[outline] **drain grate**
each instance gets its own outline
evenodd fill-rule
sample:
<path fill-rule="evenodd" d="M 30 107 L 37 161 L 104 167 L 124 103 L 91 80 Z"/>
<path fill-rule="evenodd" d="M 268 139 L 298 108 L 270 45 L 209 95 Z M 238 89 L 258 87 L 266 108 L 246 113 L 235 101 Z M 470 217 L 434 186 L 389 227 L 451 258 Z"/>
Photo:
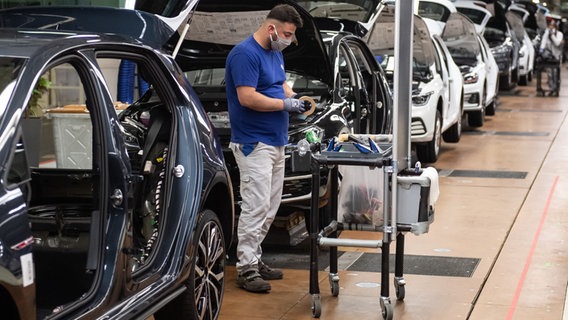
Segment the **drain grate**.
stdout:
<path fill-rule="evenodd" d="M 517 171 L 509 171 L 487 170 L 439 170 L 439 176 L 444 177 L 460 177 L 483 178 L 490 178 L 513 179 L 525 179 L 528 173 L 529 172 Z"/>
<path fill-rule="evenodd" d="M 404 260 L 403 274 L 409 274 L 439 276 L 456 277 L 471 277 L 480 261 L 480 258 L 452 257 L 426 256 L 421 255 L 404 255 L 403 262 Z M 375 253 L 364 253 L 361 257 L 354 262 L 347 270 L 354 271 L 377 272 L 381 272 L 381 254 Z M 394 255 L 391 253 L 389 261 L 389 272 L 394 273 Z"/>
<path fill-rule="evenodd" d="M 404 255 L 404 265 L 403 272 L 406 274 L 427 275 L 457 277 L 471 277 L 480 261 L 478 258 L 429 256 L 421 255 Z M 351 271 L 372 272 L 381 272 L 381 253 L 364 253 L 353 255 L 347 254 L 343 251 L 338 251 L 338 263 L 341 270 L 346 265 L 345 270 Z M 309 270 L 310 264 L 310 258 L 309 254 L 292 252 L 264 252 L 262 261 L 274 268 L 305 270 Z M 320 251 L 318 258 L 318 269 L 323 272 L 329 265 L 329 252 L 325 251 Z M 390 265 L 389 272 L 394 273 L 395 255 L 390 253 L 389 260 Z M 236 261 L 230 258 L 227 265 L 235 265 Z"/>

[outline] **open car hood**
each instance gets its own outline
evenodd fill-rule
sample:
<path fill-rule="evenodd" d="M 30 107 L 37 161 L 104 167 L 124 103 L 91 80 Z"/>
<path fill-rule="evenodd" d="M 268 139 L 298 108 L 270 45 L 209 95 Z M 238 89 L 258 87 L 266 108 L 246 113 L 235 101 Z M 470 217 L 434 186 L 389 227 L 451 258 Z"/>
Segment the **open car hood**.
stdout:
<path fill-rule="evenodd" d="M 395 5 L 387 5 L 382 11 L 380 15 L 377 19 L 374 27 L 370 33 L 364 38 L 374 55 L 381 54 L 390 52 L 394 55 L 395 39 Z M 414 28 L 413 39 L 413 61 L 422 65 L 430 65 L 434 63 L 435 59 L 435 49 L 430 36 L 428 26 L 420 16 L 414 14 L 414 18 L 413 22 Z"/>
<path fill-rule="evenodd" d="M 0 28 L 26 28 L 46 30 L 75 31 L 115 34 L 125 35 L 142 41 L 156 48 L 161 48 L 169 41 L 173 34 L 188 21 L 198 0 L 171 0 L 155 5 L 150 1 L 142 1 L 138 0 L 136 10 L 107 7 L 87 6 L 38 6 L 22 7 L 0 10 Z"/>
<path fill-rule="evenodd" d="M 224 68 L 227 55 L 234 46 L 255 32 L 264 20 L 269 11 L 277 4 L 284 3 L 291 5 L 296 8 L 303 20 L 303 27 L 296 30 L 297 44 L 292 44 L 283 51 L 286 66 L 286 70 L 296 70 L 310 75 L 329 85 L 333 84 L 333 74 L 326 49 L 321 37 L 320 32 L 309 13 L 294 1 L 290 0 L 204 0 L 199 3 L 192 18 L 190 28 L 177 55 L 176 60 L 184 70 L 211 68 Z"/>
<path fill-rule="evenodd" d="M 479 43 L 477 39 L 477 32 L 474 23 L 464 15 L 458 12 L 450 14 L 450 15 L 443 30 L 441 37 L 450 50 L 464 51 L 476 55 L 480 53 Z"/>
<path fill-rule="evenodd" d="M 347 31 L 359 36 L 362 36 L 370 31 L 375 21 L 384 5 L 382 0 L 328 0 L 324 1 L 318 0 L 298 0 L 297 3 L 309 12 L 311 16 L 315 17 L 318 24 L 321 30 Z M 326 28 L 321 27 L 327 23 Z M 330 21 L 336 21 L 335 25 Z"/>
<path fill-rule="evenodd" d="M 468 17 L 475 25 L 476 29 L 479 34 L 482 34 L 487 24 L 493 15 L 493 13 L 486 8 L 486 4 L 481 1 L 458 1 L 456 4 L 458 11 L 462 13 Z"/>

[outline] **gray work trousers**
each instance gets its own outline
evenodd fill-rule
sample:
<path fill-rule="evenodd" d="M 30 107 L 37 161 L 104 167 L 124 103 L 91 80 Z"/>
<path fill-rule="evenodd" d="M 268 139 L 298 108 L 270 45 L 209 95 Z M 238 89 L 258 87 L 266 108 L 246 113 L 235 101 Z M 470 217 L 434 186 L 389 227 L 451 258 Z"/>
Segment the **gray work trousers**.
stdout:
<path fill-rule="evenodd" d="M 267 234 L 281 203 L 285 164 L 284 146 L 277 147 L 259 143 L 248 156 L 244 156 L 241 144 L 230 143 L 229 147 L 233 153 L 239 169 L 240 175 L 241 212 L 238 221 L 237 234 L 238 240 L 236 269 L 239 274 L 252 270 L 258 270 L 258 264 L 261 259 L 262 251 L 261 245 Z"/>

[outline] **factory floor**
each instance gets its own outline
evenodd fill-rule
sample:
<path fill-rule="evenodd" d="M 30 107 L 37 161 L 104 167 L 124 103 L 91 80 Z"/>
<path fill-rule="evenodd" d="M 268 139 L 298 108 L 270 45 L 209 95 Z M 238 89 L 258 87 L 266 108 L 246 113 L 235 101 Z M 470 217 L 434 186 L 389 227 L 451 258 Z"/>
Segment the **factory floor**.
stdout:
<path fill-rule="evenodd" d="M 443 143 L 439 160 L 431 165 L 439 171 L 440 196 L 435 207 L 435 219 L 426 234 L 406 234 L 405 249 L 405 298 L 397 301 L 393 284 L 394 273 L 389 274 L 390 299 L 393 309 L 393 319 L 480 319 L 564 319 L 568 274 L 568 120 L 568 70 L 563 67 L 560 97 L 536 97 L 536 81 L 509 91 L 501 91 L 495 116 L 487 116 L 482 128 L 465 127 L 460 143 Z M 309 292 L 309 246 L 301 244 L 295 246 L 267 246 L 265 262 L 276 267 L 282 266 L 284 259 L 296 261 L 283 268 L 285 279 L 271 281 L 272 289 L 268 294 L 249 293 L 237 287 L 235 265 L 227 266 L 225 293 L 220 320 L 312 319 L 312 298 Z M 332 296 L 324 262 L 319 273 L 321 297 L 321 319 L 332 320 L 356 319 L 361 320 L 382 319 L 380 304 L 381 273 L 379 269 L 381 250 L 339 246 L 339 296 Z M 343 231 L 341 238 L 382 239 L 381 232 Z M 328 252 L 322 249 L 321 254 L 325 256 Z M 391 254 L 395 246 L 392 242 Z"/>

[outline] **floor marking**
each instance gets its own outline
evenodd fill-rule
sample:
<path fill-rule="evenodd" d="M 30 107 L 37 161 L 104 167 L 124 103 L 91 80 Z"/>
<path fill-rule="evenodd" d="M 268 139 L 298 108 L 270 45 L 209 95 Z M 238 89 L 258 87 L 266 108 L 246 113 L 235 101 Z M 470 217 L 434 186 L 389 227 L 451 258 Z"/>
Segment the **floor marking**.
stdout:
<path fill-rule="evenodd" d="M 508 320 L 512 319 L 524 284 L 528 271 L 535 249 L 537 243 L 546 217 L 548 213 L 550 205 L 559 178 L 560 177 L 556 176 L 548 196 L 545 207 L 540 220 L 532 243 L 523 269 L 512 302 L 506 319 Z"/>

